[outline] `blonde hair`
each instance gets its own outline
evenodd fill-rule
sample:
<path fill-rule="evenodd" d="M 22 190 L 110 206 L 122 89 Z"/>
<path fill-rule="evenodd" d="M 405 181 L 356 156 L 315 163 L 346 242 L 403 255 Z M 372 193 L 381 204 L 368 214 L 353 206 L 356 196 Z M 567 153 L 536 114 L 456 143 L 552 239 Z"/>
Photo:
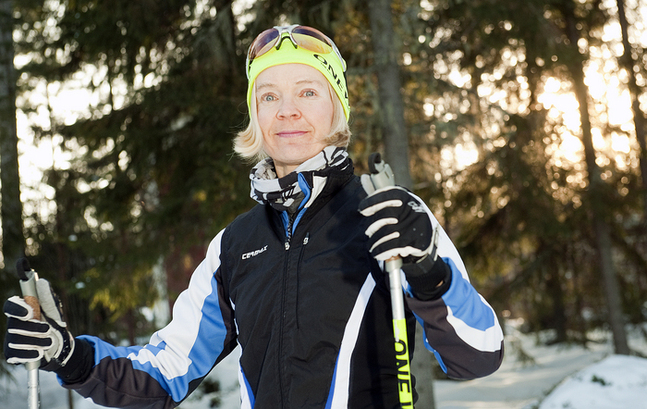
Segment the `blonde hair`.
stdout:
<path fill-rule="evenodd" d="M 255 87 L 253 87 L 251 96 L 250 113 L 250 121 L 246 128 L 238 133 L 235 137 L 233 143 L 234 151 L 243 159 L 251 163 L 255 163 L 267 157 L 267 153 L 263 150 L 263 135 L 258 121 L 255 91 Z M 341 102 L 330 85 L 326 82 L 330 93 L 333 104 L 333 115 L 330 134 L 326 138 L 328 146 L 334 146 L 346 148 L 350 142 L 351 132 Z"/>

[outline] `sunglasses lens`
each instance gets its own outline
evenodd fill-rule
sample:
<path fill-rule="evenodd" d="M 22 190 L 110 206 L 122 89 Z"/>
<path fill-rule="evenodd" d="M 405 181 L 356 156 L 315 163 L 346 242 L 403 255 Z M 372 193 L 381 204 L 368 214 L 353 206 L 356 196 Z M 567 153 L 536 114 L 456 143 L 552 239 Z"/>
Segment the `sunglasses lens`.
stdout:
<path fill-rule="evenodd" d="M 258 35 L 250 47 L 248 53 L 248 60 L 251 61 L 255 58 L 264 54 L 269 51 L 270 48 L 275 45 L 276 41 L 279 36 L 279 31 L 274 28 L 265 30 L 265 31 Z"/>
<path fill-rule="evenodd" d="M 292 37 L 297 43 L 297 45 L 310 51 L 322 53 L 329 53 L 333 51 L 329 41 L 322 33 L 317 30 L 308 27 L 298 26 L 292 32 Z"/>

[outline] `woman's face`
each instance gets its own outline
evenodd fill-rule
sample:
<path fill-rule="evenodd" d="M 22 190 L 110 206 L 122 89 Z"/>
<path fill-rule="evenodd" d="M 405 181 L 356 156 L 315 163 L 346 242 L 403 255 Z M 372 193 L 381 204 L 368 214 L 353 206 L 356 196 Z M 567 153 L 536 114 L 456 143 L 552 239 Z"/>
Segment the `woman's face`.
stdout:
<path fill-rule="evenodd" d="M 327 80 L 318 70 L 304 64 L 285 64 L 268 68 L 260 73 L 255 82 L 255 86 L 258 121 L 263 135 L 264 151 L 273 159 L 278 177 L 282 177 L 290 173 L 302 163 L 318 154 L 327 145 L 325 141 L 331 130 L 333 117 L 333 103 Z"/>

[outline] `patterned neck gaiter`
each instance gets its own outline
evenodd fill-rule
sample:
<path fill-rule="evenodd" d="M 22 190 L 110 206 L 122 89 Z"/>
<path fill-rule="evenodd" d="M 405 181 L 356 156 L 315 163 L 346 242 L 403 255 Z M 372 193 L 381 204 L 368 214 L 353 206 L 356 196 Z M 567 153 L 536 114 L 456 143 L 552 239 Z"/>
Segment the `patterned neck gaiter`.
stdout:
<path fill-rule="evenodd" d="M 303 163 L 291 173 L 281 178 L 277 177 L 272 159 L 267 158 L 259 162 L 250 172 L 251 188 L 251 198 L 262 204 L 267 203 L 277 210 L 292 213 L 298 208 L 309 207 L 323 189 L 330 175 L 337 173 L 353 172 L 352 162 L 344 148 L 328 146 L 317 155 Z M 307 187 L 301 184 L 307 183 Z M 305 204 L 301 204 L 305 199 Z"/>

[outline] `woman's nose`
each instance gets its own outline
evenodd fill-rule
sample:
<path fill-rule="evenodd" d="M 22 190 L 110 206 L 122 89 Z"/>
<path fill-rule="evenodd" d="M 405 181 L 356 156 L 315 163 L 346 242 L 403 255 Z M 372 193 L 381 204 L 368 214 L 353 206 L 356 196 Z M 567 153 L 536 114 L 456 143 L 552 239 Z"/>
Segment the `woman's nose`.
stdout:
<path fill-rule="evenodd" d="M 280 105 L 277 115 L 280 118 L 295 118 L 300 116 L 300 112 L 296 103 L 293 98 L 283 98 Z"/>

